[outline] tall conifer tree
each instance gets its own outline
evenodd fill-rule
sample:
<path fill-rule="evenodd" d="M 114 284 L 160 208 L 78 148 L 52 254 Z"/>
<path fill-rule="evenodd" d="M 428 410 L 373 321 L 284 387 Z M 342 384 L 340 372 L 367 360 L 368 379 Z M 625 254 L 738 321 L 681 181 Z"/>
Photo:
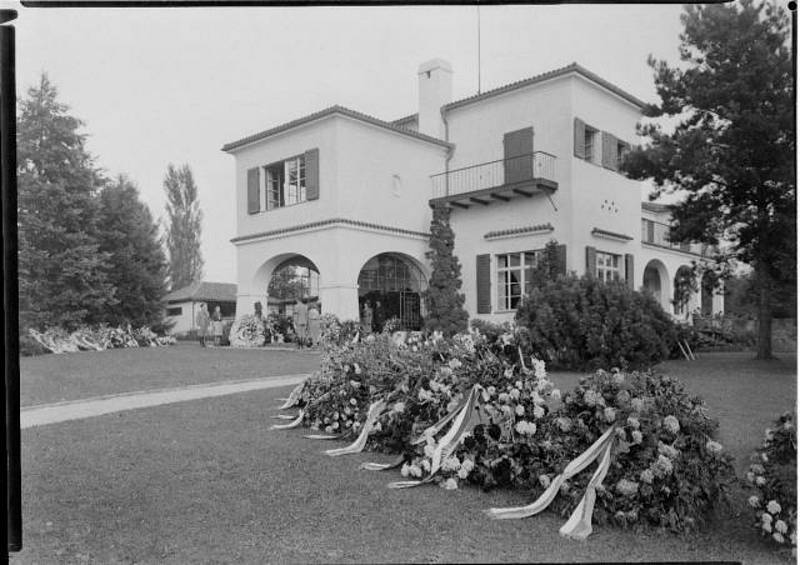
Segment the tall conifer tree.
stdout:
<path fill-rule="evenodd" d="M 83 123 L 68 113 L 69 107 L 57 101 L 57 89 L 43 73 L 37 86 L 29 89 L 26 98 L 19 102 L 18 142 L 19 297 L 21 328 L 33 327 L 62 326 L 70 330 L 82 323 L 102 322 L 106 308 L 115 302 L 113 285 L 108 279 L 109 255 L 99 251 L 97 232 L 97 193 L 104 181 L 85 147 L 85 135 L 78 132 Z"/>
<path fill-rule="evenodd" d="M 454 234 L 449 221 L 451 210 L 445 206 L 435 206 L 431 225 L 430 250 L 425 254 L 432 264 L 432 272 L 428 287 L 424 294 L 428 311 L 428 315 L 425 324 L 426 329 L 433 331 L 440 331 L 447 335 L 452 335 L 467 330 L 469 316 L 464 307 L 465 297 L 463 293 L 459 293 L 462 284 L 460 263 L 454 253 Z"/>
<path fill-rule="evenodd" d="M 167 246 L 169 257 L 169 274 L 172 291 L 202 280 L 203 262 L 200 248 L 202 212 L 199 206 L 197 188 L 191 170 L 187 164 L 177 168 L 169 164 L 164 182 L 164 186 L 167 198 L 166 208 L 168 217 L 167 236 Z"/>

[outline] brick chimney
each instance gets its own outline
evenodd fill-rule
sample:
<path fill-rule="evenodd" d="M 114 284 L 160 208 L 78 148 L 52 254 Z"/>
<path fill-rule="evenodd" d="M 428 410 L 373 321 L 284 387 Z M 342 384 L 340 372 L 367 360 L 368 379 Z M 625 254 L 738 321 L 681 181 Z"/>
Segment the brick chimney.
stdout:
<path fill-rule="evenodd" d="M 452 101 L 452 69 L 449 63 L 442 59 L 436 58 L 421 64 L 418 71 L 419 83 L 419 105 L 418 132 L 440 139 L 445 139 L 445 128 L 440 111 L 441 107 Z"/>

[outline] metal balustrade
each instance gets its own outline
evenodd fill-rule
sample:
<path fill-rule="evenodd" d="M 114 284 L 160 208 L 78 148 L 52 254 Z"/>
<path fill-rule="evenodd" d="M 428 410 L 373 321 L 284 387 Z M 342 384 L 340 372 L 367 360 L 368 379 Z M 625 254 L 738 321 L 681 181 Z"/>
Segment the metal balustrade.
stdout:
<path fill-rule="evenodd" d="M 557 157 L 545 152 L 538 151 L 533 153 L 506 159 L 492 161 L 437 174 L 431 176 L 433 193 L 432 199 L 439 198 L 489 189 L 498 187 L 509 186 L 541 179 L 555 183 L 556 177 L 556 165 Z"/>

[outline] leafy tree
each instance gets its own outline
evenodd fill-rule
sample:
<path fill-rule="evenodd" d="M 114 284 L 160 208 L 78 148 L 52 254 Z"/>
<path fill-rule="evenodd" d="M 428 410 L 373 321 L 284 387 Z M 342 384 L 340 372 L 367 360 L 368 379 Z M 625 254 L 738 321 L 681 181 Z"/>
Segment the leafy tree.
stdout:
<path fill-rule="evenodd" d="M 673 241 L 691 240 L 716 245 L 721 241 L 728 242 L 728 257 L 753 265 L 758 299 L 759 330 L 757 359 L 771 358 L 771 297 L 777 288 L 796 286 L 795 156 L 793 62 L 789 44 L 789 18 L 778 4 L 743 0 L 737 3 L 688 6 L 682 16 L 683 29 L 679 51 L 683 65 L 675 68 L 649 57 L 662 105 L 649 108 L 649 116 L 674 116 L 678 123 L 670 134 L 656 124 L 640 126 L 640 134 L 650 137 L 650 144 L 630 153 L 623 167 L 632 178 L 653 179 L 656 186 L 655 197 L 665 192 L 681 191 L 687 197 L 673 208 L 674 221 L 670 236 Z"/>
<path fill-rule="evenodd" d="M 559 245 L 557 241 L 553 239 L 548 242 L 545 246 L 544 251 L 537 262 L 536 267 L 533 272 L 532 284 L 536 287 L 542 287 L 546 282 L 557 280 L 562 274 L 562 266 L 559 260 Z"/>
<path fill-rule="evenodd" d="M 106 319 L 111 324 L 121 324 L 129 322 L 136 327 L 144 325 L 151 326 L 161 323 L 163 316 L 163 306 L 162 299 L 166 292 L 167 264 L 156 224 L 147 206 L 139 198 L 139 193 L 135 185 L 124 176 L 119 176 L 114 182 L 107 185 L 99 195 L 99 208 L 98 231 L 101 236 L 100 251 L 108 253 L 111 266 L 110 281 L 115 285 L 118 302 L 107 310 Z"/>
<path fill-rule="evenodd" d="M 187 286 L 202 278 L 203 262 L 200 247 L 202 212 L 199 206 L 197 187 L 188 164 L 178 168 L 169 163 L 164 182 L 164 186 L 167 197 L 166 211 L 168 216 L 167 245 L 169 257 L 169 274 L 172 290 Z"/>
<path fill-rule="evenodd" d="M 445 206 L 435 206 L 431 226 L 430 249 L 426 254 L 432 265 L 432 272 L 428 287 L 424 294 L 428 311 L 428 316 L 424 324 L 428 330 L 442 332 L 446 335 L 452 335 L 467 330 L 468 314 L 464 308 L 465 296 L 458 292 L 462 285 L 460 264 L 454 253 L 454 233 L 449 223 L 450 209 Z"/>
<path fill-rule="evenodd" d="M 57 89 L 43 73 L 37 86 L 29 89 L 26 98 L 19 103 L 18 135 L 19 298 L 20 324 L 23 328 L 31 327 L 62 326 L 70 330 L 82 323 L 95 323 L 103 320 L 106 308 L 115 302 L 114 287 L 109 278 L 109 255 L 100 251 L 96 228 L 97 193 L 104 181 L 84 145 L 86 135 L 77 132 L 83 123 L 68 113 L 69 107 L 57 101 Z"/>

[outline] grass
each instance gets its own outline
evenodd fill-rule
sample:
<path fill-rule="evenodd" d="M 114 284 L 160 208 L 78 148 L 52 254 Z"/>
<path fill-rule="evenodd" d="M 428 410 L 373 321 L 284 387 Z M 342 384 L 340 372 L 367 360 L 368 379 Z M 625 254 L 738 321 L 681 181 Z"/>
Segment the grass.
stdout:
<path fill-rule="evenodd" d="M 472 488 L 449 492 L 432 486 L 395 492 L 385 487 L 400 474 L 359 472 L 358 462 L 383 459 L 371 453 L 330 459 L 320 452 L 331 444 L 302 439 L 302 431 L 270 431 L 271 415 L 286 390 L 276 389 L 126 412 L 23 431 L 24 552 L 13 557 L 14 563 L 179 563 L 527 561 L 567 562 L 584 561 L 736 560 L 748 563 L 775 563 L 782 559 L 750 529 L 745 518 L 720 518 L 706 532 L 680 537 L 668 533 L 623 531 L 609 526 L 595 528 L 595 533 L 584 543 L 566 541 L 557 534 L 564 520 L 550 512 L 521 521 L 491 521 L 481 513 L 484 508 L 529 503 L 526 493 L 507 491 L 485 493 Z M 796 388 L 793 358 L 761 365 L 743 355 L 714 354 L 692 363 L 676 362 L 663 365 L 664 370 L 685 380 L 690 391 L 706 396 L 714 417 L 721 419 L 723 442 L 739 458 L 759 444 L 764 426 L 778 413 L 792 404 Z M 203 357 L 189 356 L 181 371 L 191 373 L 206 363 Z M 564 389 L 578 380 L 575 374 L 554 374 L 553 379 Z M 248 352 L 232 352 L 243 359 L 232 363 L 253 362 Z M 184 360 L 178 347 L 172 352 Z"/>
<path fill-rule="evenodd" d="M 319 368 L 319 353 L 311 351 L 301 352 L 270 349 L 248 350 L 225 348 L 202 348 L 196 343 L 180 343 L 173 346 L 161 348 L 127 349 L 59 354 L 21 358 L 20 405 L 27 406 L 113 394 L 253 378 L 311 372 Z"/>

